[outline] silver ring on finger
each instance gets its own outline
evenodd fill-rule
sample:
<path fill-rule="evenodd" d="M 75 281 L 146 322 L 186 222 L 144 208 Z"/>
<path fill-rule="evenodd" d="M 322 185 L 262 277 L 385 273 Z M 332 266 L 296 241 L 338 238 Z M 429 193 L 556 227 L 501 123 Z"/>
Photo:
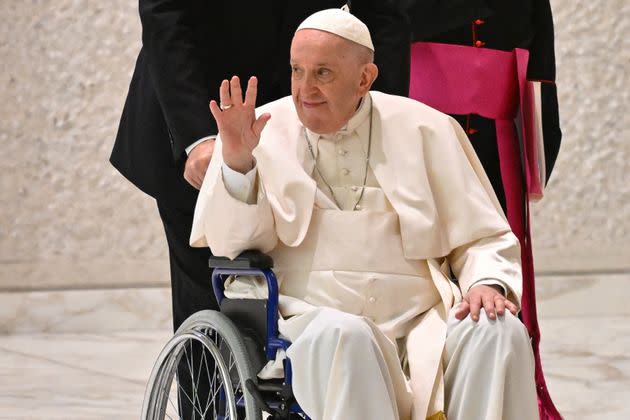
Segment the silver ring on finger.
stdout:
<path fill-rule="evenodd" d="M 221 103 L 220 105 L 220 109 L 222 110 L 226 110 L 232 107 L 233 105 L 230 104 L 228 105 Z"/>

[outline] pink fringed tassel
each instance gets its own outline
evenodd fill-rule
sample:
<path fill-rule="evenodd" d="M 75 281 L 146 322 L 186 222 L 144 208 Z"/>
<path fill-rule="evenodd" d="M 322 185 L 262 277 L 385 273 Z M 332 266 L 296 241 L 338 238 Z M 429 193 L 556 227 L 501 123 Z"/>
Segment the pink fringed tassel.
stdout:
<path fill-rule="evenodd" d="M 500 164 L 505 193 L 508 212 L 508 220 L 513 231 L 521 243 L 521 253 L 523 284 L 523 293 L 521 305 L 521 316 L 531 338 L 535 361 L 535 378 L 537 390 L 540 416 L 540 420 L 562 420 L 562 417 L 553 404 L 546 385 L 539 352 L 540 332 L 537 317 L 535 290 L 535 279 L 531 241 L 529 213 L 529 206 L 523 174 L 517 169 L 521 167 L 519 146 L 515 142 L 499 141 Z M 497 138 L 500 131 L 505 140 L 507 131 L 512 130 L 514 125 L 497 123 Z"/>

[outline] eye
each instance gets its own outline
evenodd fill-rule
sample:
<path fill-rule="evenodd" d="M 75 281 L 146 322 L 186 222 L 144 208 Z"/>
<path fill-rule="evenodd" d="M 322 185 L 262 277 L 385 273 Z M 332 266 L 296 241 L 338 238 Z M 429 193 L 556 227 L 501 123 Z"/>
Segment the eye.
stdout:
<path fill-rule="evenodd" d="M 296 66 L 291 66 L 291 70 L 292 76 L 295 78 L 300 78 L 303 72 L 301 68 Z"/>
<path fill-rule="evenodd" d="M 326 68 L 319 68 L 317 72 L 318 76 L 323 77 L 327 77 L 331 75 L 332 73 L 330 69 Z"/>

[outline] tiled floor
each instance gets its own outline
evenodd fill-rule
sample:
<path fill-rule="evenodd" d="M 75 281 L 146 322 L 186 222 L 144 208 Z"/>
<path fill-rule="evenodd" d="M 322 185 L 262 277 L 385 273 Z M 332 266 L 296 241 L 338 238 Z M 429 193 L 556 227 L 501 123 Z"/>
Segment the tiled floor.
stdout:
<path fill-rule="evenodd" d="M 544 339 L 542 349 L 542 359 L 550 392 L 560 411 L 566 419 L 587 420 L 603 419 L 620 420 L 630 419 L 630 326 L 628 317 L 611 317 L 590 318 L 578 317 L 555 318 L 544 320 L 541 324 Z"/>
<path fill-rule="evenodd" d="M 78 419 L 137 419 L 140 413 L 145 383 L 157 354 L 170 335 L 166 327 L 138 331 L 106 332 L 95 323 L 92 329 L 82 327 L 80 333 L 67 332 L 65 328 L 55 332 L 40 332 L 0 335 L 0 419 Z M 543 339 L 543 362 L 552 396 L 565 419 L 630 419 L 630 304 L 630 275 L 548 278 L 539 280 L 540 314 Z"/>
<path fill-rule="evenodd" d="M 168 331 L 153 330 L 133 332 L 116 333 L 11 335 L 0 337 L 0 369 L 2 376 L 0 383 L 0 419 L 56 419 L 60 420 L 136 419 L 140 416 L 144 387 L 154 360 L 162 346 L 169 337 Z"/>

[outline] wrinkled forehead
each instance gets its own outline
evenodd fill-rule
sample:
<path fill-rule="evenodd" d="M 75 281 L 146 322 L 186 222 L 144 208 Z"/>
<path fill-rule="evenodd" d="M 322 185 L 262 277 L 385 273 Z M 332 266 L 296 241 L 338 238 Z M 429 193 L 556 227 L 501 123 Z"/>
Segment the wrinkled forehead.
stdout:
<path fill-rule="evenodd" d="M 332 33 L 316 29 L 303 29 L 296 32 L 291 43 L 290 56 L 292 61 L 307 59 L 316 61 L 325 58 L 330 59 L 334 58 L 342 60 L 349 56 L 352 51 L 361 47 L 361 46 L 351 41 Z"/>

